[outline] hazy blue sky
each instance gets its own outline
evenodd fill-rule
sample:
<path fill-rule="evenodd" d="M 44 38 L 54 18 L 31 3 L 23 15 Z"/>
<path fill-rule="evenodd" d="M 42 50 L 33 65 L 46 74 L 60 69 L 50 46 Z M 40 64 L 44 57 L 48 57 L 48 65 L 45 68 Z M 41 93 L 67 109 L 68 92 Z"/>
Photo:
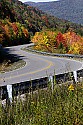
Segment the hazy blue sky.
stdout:
<path fill-rule="evenodd" d="M 54 1 L 58 1 L 56 0 L 18 0 L 24 2 L 30 1 L 35 2 L 45 2 Z"/>

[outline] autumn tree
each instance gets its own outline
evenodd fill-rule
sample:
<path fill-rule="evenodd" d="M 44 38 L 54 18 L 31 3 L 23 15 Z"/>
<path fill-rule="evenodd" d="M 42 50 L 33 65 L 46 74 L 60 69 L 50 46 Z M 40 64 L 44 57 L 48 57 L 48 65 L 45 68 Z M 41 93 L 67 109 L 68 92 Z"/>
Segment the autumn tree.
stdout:
<path fill-rule="evenodd" d="M 33 41 L 35 45 L 35 49 L 37 49 L 42 51 L 45 50 L 43 51 L 48 51 L 53 52 L 56 47 L 56 38 L 57 32 L 52 31 L 48 30 L 45 30 L 41 32 L 37 32 L 34 36 L 32 40 Z"/>
<path fill-rule="evenodd" d="M 76 54 L 83 54 L 83 37 L 82 37 L 78 35 L 74 32 L 68 32 L 62 35 L 64 36 L 64 37 L 69 48 L 68 54 L 69 53 L 70 53 L 73 54 L 71 53 Z"/>
<path fill-rule="evenodd" d="M 30 39 L 28 30 L 21 24 L 18 22 L 14 22 L 12 23 L 8 20 L 1 20 L 0 23 L 1 24 L 0 27 L 1 27 L 0 30 L 0 43 L 1 43 L 5 46 L 16 45 L 26 43 L 28 42 L 28 44 Z"/>
<path fill-rule="evenodd" d="M 45 30 L 41 32 L 36 32 L 36 33 L 33 38 L 32 41 L 34 42 L 35 46 L 34 48 L 38 50 L 45 51 L 53 52 L 64 53 L 79 54 L 83 54 L 83 37 L 82 37 L 78 35 L 74 32 L 70 32 L 72 31 L 63 34 L 60 32 L 53 31 L 47 30 Z"/>

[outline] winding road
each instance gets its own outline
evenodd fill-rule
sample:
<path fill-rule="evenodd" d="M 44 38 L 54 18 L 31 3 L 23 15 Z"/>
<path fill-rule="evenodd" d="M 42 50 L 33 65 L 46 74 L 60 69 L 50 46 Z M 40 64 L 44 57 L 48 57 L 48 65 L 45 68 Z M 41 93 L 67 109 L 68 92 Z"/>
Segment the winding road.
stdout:
<path fill-rule="evenodd" d="M 27 52 L 20 49 L 23 48 L 29 45 L 19 45 L 21 46 L 17 46 L 9 47 L 11 55 L 12 54 L 18 54 L 16 55 L 21 56 L 21 60 L 22 58 L 25 62 L 26 60 L 26 65 L 23 67 L 19 69 L 12 71 L 0 74 L 0 86 L 3 86 L 9 84 L 13 84 L 22 82 L 36 79 L 46 77 L 50 75 L 53 75 L 55 71 L 55 74 L 59 74 L 71 71 L 75 71 L 82 68 L 83 66 L 82 62 L 68 59 L 64 58 L 60 58 L 51 56 L 45 56 L 36 54 L 29 52 Z"/>

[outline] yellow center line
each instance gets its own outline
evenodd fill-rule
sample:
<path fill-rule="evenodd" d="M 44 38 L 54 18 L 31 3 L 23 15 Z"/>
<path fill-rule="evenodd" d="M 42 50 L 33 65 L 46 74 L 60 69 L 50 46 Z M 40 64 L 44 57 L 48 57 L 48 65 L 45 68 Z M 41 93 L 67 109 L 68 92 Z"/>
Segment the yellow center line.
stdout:
<path fill-rule="evenodd" d="M 47 66 L 44 68 L 38 70 L 25 73 L 14 76 L 8 77 L 4 79 L 7 80 L 13 78 L 17 78 L 23 76 L 29 75 L 30 74 L 34 74 L 48 69 L 52 66 L 54 65 L 53 62 L 47 60 L 42 58 L 36 57 L 34 57 L 40 60 L 42 60 L 46 62 L 47 64 L 48 62 L 48 66 Z"/>

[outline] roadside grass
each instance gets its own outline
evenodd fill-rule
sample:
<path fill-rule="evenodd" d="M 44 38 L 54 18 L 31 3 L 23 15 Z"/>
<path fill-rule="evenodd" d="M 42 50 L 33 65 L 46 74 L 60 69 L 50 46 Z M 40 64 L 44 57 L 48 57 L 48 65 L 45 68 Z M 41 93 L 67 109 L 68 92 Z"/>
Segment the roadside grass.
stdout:
<path fill-rule="evenodd" d="M 14 70 L 22 67 L 26 65 L 26 62 L 24 60 L 20 59 L 21 58 L 16 55 L 9 54 L 9 52 L 7 52 L 3 49 L 4 50 L 0 51 L 0 73 L 2 73 Z"/>
<path fill-rule="evenodd" d="M 52 89 L 50 81 L 47 88 L 48 89 L 41 89 L 37 88 L 36 92 L 31 91 L 30 93 L 26 93 L 23 99 L 19 94 L 19 97 L 14 97 L 12 104 L 8 105 L 9 104 L 3 105 L 0 102 L 0 125 L 83 125 L 83 83 L 80 83 L 72 84 L 72 81 L 70 85 L 68 84 L 55 84 L 53 91 Z M 56 83 L 56 80 L 55 81 Z"/>
<path fill-rule="evenodd" d="M 24 99 L 22 99 L 20 95 L 18 98 L 16 97 L 15 96 L 11 105 L 2 106 L 2 104 L 0 104 L 0 125 L 83 125 L 83 83 L 72 84 L 72 82 L 70 85 L 66 84 L 58 85 L 60 84 L 55 85 L 54 90 L 52 91 L 50 82 L 47 88 L 48 89 L 37 89 L 36 92 L 26 93 Z"/>
<path fill-rule="evenodd" d="M 4 62 L 0 64 L 0 73 L 8 72 L 14 70 L 18 69 L 26 65 L 26 62 L 22 60 L 19 60 L 15 62 L 9 64 L 8 61 L 4 61 Z"/>

